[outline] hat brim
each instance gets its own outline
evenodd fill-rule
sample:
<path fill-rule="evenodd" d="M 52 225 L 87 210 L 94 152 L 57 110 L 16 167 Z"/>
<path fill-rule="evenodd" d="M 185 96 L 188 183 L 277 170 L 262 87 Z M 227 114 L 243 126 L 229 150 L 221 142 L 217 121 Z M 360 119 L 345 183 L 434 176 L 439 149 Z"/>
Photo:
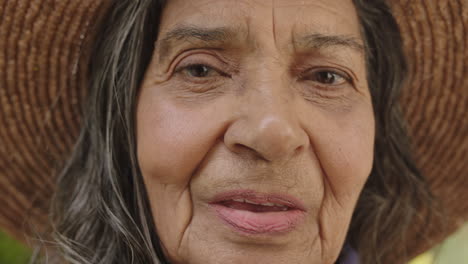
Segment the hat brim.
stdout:
<path fill-rule="evenodd" d="M 85 97 L 86 73 L 94 29 L 108 6 L 109 0 L 55 1 L 44 3 L 16 0 L 0 5 L 1 22 L 0 27 L 0 165 L 0 191 L 3 195 L 1 201 L 0 226 L 20 240 L 24 240 L 34 233 L 41 233 L 48 228 L 48 202 L 53 192 L 53 176 L 62 165 L 63 160 L 70 152 L 80 128 L 80 106 Z M 445 209 L 444 227 L 427 230 L 423 240 L 421 234 L 408 234 L 407 250 L 413 256 L 428 249 L 454 231 L 468 219 L 468 119 L 466 115 L 468 108 L 468 32 L 468 2 L 459 0 L 423 1 L 392 0 L 390 4 L 400 25 L 410 69 L 408 86 L 404 89 L 401 104 L 409 125 L 409 130 L 414 142 L 417 162 L 430 183 L 433 192 Z"/>

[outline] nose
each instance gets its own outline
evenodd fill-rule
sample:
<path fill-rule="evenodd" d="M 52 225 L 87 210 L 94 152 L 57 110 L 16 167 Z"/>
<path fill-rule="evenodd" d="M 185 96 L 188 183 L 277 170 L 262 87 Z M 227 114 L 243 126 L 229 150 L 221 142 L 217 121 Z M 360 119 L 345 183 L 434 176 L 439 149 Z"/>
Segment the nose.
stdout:
<path fill-rule="evenodd" d="M 261 159 L 272 162 L 275 161 L 287 161 L 305 149 L 309 146 L 309 138 L 300 123 L 300 119 L 298 115 L 292 99 L 282 94 L 282 89 L 275 89 L 271 87 L 268 89 L 262 89 L 264 91 L 246 96 L 238 109 L 242 109 L 235 121 L 230 124 L 224 136 L 224 142 L 231 151 L 240 155 Z"/>

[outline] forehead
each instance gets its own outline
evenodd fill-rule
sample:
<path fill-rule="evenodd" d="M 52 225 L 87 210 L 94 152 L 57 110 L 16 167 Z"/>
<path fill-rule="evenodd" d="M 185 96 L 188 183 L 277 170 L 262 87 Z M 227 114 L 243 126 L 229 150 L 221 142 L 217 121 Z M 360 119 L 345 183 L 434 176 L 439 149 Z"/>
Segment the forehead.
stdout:
<path fill-rule="evenodd" d="M 273 37 L 276 42 L 289 42 L 297 36 L 314 33 L 339 35 L 360 38 L 360 33 L 358 19 L 352 0 L 234 0 L 169 0 L 164 10 L 159 33 L 164 33 L 182 24 L 187 25 L 205 27 L 226 27 L 233 28 L 250 36 L 261 38 Z"/>

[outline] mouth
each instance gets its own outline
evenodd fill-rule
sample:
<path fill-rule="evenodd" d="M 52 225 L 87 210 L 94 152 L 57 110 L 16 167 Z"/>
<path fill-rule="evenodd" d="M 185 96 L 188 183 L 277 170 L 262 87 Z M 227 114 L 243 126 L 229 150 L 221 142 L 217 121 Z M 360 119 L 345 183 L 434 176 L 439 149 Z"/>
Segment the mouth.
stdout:
<path fill-rule="evenodd" d="M 251 190 L 239 190 L 218 194 L 210 205 L 215 211 L 219 219 L 237 232 L 250 235 L 255 234 L 283 234 L 291 231 L 296 228 L 305 217 L 305 209 L 301 202 L 295 198 L 288 195 L 259 193 Z"/>

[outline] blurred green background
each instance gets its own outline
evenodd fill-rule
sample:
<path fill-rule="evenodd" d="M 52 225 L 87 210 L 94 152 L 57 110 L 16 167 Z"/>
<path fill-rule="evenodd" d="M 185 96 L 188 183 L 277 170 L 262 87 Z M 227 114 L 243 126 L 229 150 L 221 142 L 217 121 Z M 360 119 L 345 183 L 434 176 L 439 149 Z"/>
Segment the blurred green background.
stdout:
<path fill-rule="evenodd" d="M 5 233 L 0 231 L 0 264 L 27 264 L 30 256 L 30 250 L 21 244 L 11 238 Z"/>
<path fill-rule="evenodd" d="M 420 256 L 409 263 L 410 264 L 468 264 L 468 224 L 467 224 L 455 234 L 448 238 L 446 241 L 429 252 Z M 29 249 L 11 238 L 5 233 L 0 231 L 0 264 L 27 264 L 31 253 Z"/>

